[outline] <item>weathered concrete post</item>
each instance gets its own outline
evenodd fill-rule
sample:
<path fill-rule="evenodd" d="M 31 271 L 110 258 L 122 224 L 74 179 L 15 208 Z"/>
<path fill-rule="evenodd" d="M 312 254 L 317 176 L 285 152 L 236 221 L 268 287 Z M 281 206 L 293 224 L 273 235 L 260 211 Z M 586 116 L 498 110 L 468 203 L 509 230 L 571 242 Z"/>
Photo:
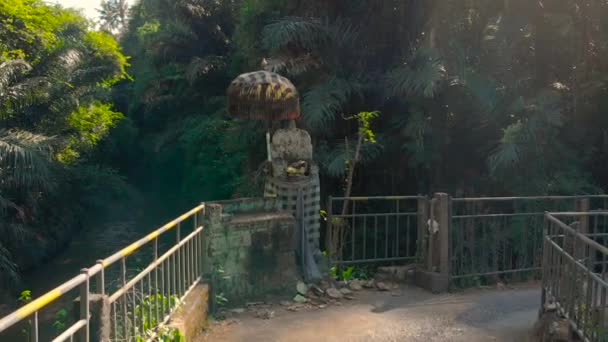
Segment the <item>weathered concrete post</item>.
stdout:
<path fill-rule="evenodd" d="M 430 235 L 427 235 L 428 232 L 426 228 L 427 223 L 429 219 L 429 201 L 427 195 L 418 199 L 417 211 L 417 215 L 418 241 L 417 246 L 418 254 L 422 260 L 420 260 L 424 265 L 428 260 L 428 244 L 427 237 L 430 238 Z"/>
<path fill-rule="evenodd" d="M 108 295 L 96 294 L 89 294 L 89 308 L 90 318 L 89 322 L 90 342 L 110 342 L 111 326 L 110 304 Z M 80 312 L 82 306 L 80 302 L 80 296 L 74 300 L 73 305 L 74 309 L 73 311 L 75 320 L 80 320 L 81 318 Z"/>
<path fill-rule="evenodd" d="M 595 262 L 594 253 L 588 256 L 585 255 L 585 248 L 576 248 L 580 242 L 575 240 L 573 241 L 576 252 L 576 256 L 579 260 L 583 259 L 588 261 L 588 267 L 593 267 L 593 263 Z M 589 233 L 589 225 L 590 217 L 587 215 L 580 215 L 578 219 L 578 225 L 577 229 L 579 233 L 585 235 Z M 590 202 L 589 198 L 584 198 L 576 200 L 576 211 L 583 213 L 588 213 L 590 209 Z"/>
<path fill-rule="evenodd" d="M 585 234 L 589 233 L 589 216 L 585 215 L 581 215 L 579 218 L 579 224 L 578 229 L 580 233 Z M 576 205 L 576 211 L 585 213 L 589 212 L 590 208 L 590 202 L 589 198 L 585 198 L 577 200 Z"/>
<path fill-rule="evenodd" d="M 426 250 L 427 265 L 426 269 L 416 273 L 416 282 L 417 286 L 424 288 L 433 292 L 446 292 L 449 288 L 449 245 L 450 205 L 450 200 L 449 195 L 442 193 L 434 194 L 431 204 L 430 217 L 427 224 L 429 241 L 427 252 Z"/>
<path fill-rule="evenodd" d="M 213 260 L 214 260 L 213 256 L 215 252 L 214 247 L 212 243 L 214 234 L 220 231 L 222 223 L 222 214 L 223 208 L 221 204 L 208 203 L 210 204 L 206 204 L 204 221 L 206 225 L 205 233 L 204 245 L 203 247 L 204 251 L 202 263 L 203 267 L 202 271 L 203 278 L 209 285 L 208 293 L 209 297 L 209 309 L 211 313 L 216 312 L 217 308 L 216 298 L 215 294 L 216 294 L 218 284 L 215 278 L 216 273 L 214 269 Z"/>
<path fill-rule="evenodd" d="M 439 230 L 437 238 L 438 242 L 439 269 L 438 270 L 441 276 L 443 282 L 445 282 L 445 289 L 447 290 L 448 286 L 450 259 L 449 260 L 450 217 L 450 198 L 448 194 L 444 193 L 435 193 L 436 203 L 435 208 L 436 212 L 435 216 L 439 227 Z"/>

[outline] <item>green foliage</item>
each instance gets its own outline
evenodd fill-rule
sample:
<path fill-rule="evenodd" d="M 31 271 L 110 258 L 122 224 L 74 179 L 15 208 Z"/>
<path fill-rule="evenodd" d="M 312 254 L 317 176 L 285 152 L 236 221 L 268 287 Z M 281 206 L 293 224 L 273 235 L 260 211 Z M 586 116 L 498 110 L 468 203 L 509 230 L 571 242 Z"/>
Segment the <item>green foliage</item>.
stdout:
<path fill-rule="evenodd" d="M 68 313 L 66 309 L 61 309 L 56 313 L 55 318 L 55 320 L 52 325 L 55 330 L 57 334 L 59 334 L 63 332 L 67 325 L 67 319 Z"/>
<path fill-rule="evenodd" d="M 0 1 L 0 125 L 0 193 L 0 268 L 7 277 L 3 277 L 3 288 L 14 285 L 18 279 L 17 269 L 27 270 L 55 252 L 53 249 L 63 246 L 78 225 L 97 214 L 89 209 L 103 210 L 101 206 L 88 200 L 93 197 L 107 198 L 105 185 L 120 186 L 114 176 L 92 178 L 88 173 L 96 147 L 107 136 L 122 114 L 112 110 L 108 100 L 110 94 L 108 86 L 126 78 L 127 59 L 122 53 L 116 40 L 107 34 L 90 30 L 90 23 L 77 12 L 36 0 Z M 93 194 L 86 192 L 94 188 L 99 193 Z M 108 169 L 99 166 L 99 172 Z"/>
<path fill-rule="evenodd" d="M 2 58 L 25 58 L 32 61 L 39 61 L 41 57 L 41 52 L 58 47 L 61 43 L 60 34 L 75 26 L 81 28 L 86 27 L 86 20 L 74 11 L 46 5 L 41 0 L 6 0 L 0 2 L 0 44 L 0 50 Z"/>
<path fill-rule="evenodd" d="M 363 136 L 365 142 L 376 143 L 376 136 L 371 128 L 371 124 L 372 120 L 377 118 L 381 112 L 378 111 L 371 112 L 360 112 L 354 117 L 357 119 L 359 127 L 359 134 Z"/>
<path fill-rule="evenodd" d="M 18 299 L 19 302 L 24 305 L 29 303 L 32 299 L 32 291 L 30 290 L 23 290 L 20 295 Z"/>
<path fill-rule="evenodd" d="M 121 53 L 120 48 L 116 40 L 111 36 L 105 33 L 90 31 L 84 37 L 84 42 L 89 45 L 93 52 L 96 59 L 99 59 L 100 62 L 110 64 L 114 67 L 115 71 L 102 81 L 103 85 L 109 86 L 123 79 L 129 78 L 126 69 L 129 66 L 127 57 Z"/>
<path fill-rule="evenodd" d="M 163 322 L 157 322 L 155 316 L 156 311 L 162 312 L 162 308 L 171 310 L 175 308 L 180 304 L 179 299 L 175 294 L 167 297 L 159 293 L 151 295 L 144 296 L 139 305 L 135 306 L 135 314 L 139 317 L 143 317 L 144 323 L 144 331 L 152 331 L 158 327 Z M 153 313 L 151 317 L 149 313 Z"/>
<path fill-rule="evenodd" d="M 108 134 L 109 130 L 115 126 L 119 120 L 123 119 L 123 114 L 119 112 L 115 112 L 111 110 L 112 105 L 98 102 L 94 102 L 86 106 L 81 106 L 75 111 L 70 114 L 67 119 L 68 128 L 76 133 L 70 137 L 68 145 L 59 153 L 58 158 L 62 163 L 72 163 L 80 157 L 80 151 L 87 152 L 93 148 Z"/>

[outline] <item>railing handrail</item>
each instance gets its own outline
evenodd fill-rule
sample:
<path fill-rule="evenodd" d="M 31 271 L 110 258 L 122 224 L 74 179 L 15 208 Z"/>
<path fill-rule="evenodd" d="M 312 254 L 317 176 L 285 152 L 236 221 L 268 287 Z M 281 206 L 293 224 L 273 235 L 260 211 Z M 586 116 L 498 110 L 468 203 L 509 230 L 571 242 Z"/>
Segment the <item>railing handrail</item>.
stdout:
<path fill-rule="evenodd" d="M 594 317 L 596 309 L 600 308 L 603 318 L 603 311 L 606 306 L 606 299 L 605 292 L 608 288 L 608 282 L 604 279 L 605 273 L 605 258 L 608 254 L 608 248 L 592 239 L 584 227 L 582 231 L 564 222 L 559 218 L 568 217 L 576 218 L 593 216 L 598 217 L 608 217 L 608 211 L 544 213 L 545 225 L 543 260 L 543 290 L 542 301 L 543 305 L 548 302 L 554 304 L 559 314 L 567 320 L 575 333 L 584 341 L 603 341 L 606 333 L 602 320 L 596 321 Z M 597 265 L 602 265 L 601 274 L 594 269 Z M 596 255 L 598 251 L 603 257 Z M 580 284 L 581 278 L 585 280 Z"/>
<path fill-rule="evenodd" d="M 329 199 L 333 201 L 342 201 L 346 200 L 353 201 L 358 201 L 381 200 L 406 200 L 411 199 L 411 200 L 424 198 L 426 196 L 419 195 L 415 196 L 369 196 L 368 197 L 362 196 L 340 197 L 336 197 L 330 196 Z"/>
<path fill-rule="evenodd" d="M 87 271 L 78 275 L 58 286 L 54 289 L 35 299 L 5 317 L 0 318 L 0 333 L 30 316 L 56 300 L 69 291 L 83 284 L 90 278 L 123 258 L 128 256 L 166 232 L 171 230 L 176 227 L 182 222 L 205 209 L 205 202 L 201 204 L 182 215 L 150 233 L 135 242 L 104 259 L 99 261 L 93 266 L 85 270 Z"/>
<path fill-rule="evenodd" d="M 11 326 L 18 323 L 32 314 L 53 302 L 67 292 L 75 288 L 85 282 L 88 277 L 84 274 L 80 274 L 65 282 L 54 289 L 32 301 L 8 315 L 0 319 L 0 333 Z"/>
<path fill-rule="evenodd" d="M 453 197 L 451 201 L 458 202 L 493 201 L 502 201 L 525 200 L 549 200 L 572 199 L 583 199 L 587 198 L 591 199 L 604 198 L 608 199 L 608 195 L 573 195 L 569 196 L 525 196 L 503 197 L 459 197 Z"/>
<path fill-rule="evenodd" d="M 546 212 L 545 217 L 546 219 L 558 225 L 558 226 L 574 236 L 574 237 L 591 246 L 603 254 L 608 256 L 608 248 L 602 245 L 571 227 L 555 217 L 554 214 Z M 565 213 L 561 216 L 590 216 L 586 214 L 601 216 L 608 216 L 608 210 L 603 212 L 599 212 L 589 213 L 581 212 Z"/>
<path fill-rule="evenodd" d="M 152 272 L 152 270 L 166 260 L 173 254 L 181 247 L 186 244 L 198 234 L 203 229 L 200 225 L 197 229 L 183 239 L 183 240 L 176 244 L 161 256 L 152 262 L 136 276 L 124 285 L 122 287 L 109 297 L 109 302 L 112 303 L 118 298 L 125 293 L 130 289 L 148 274 Z"/>

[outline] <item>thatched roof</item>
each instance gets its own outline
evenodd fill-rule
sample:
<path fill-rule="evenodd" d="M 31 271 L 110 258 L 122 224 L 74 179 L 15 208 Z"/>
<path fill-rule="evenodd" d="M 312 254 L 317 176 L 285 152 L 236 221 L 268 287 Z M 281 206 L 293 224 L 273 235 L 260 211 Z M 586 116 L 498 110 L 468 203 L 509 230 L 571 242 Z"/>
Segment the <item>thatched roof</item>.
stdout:
<path fill-rule="evenodd" d="M 237 117 L 265 120 L 294 120 L 300 117 L 299 95 L 294 85 L 286 78 L 275 73 L 264 71 L 256 71 L 238 76 L 230 85 L 227 91 L 228 101 L 228 112 Z"/>

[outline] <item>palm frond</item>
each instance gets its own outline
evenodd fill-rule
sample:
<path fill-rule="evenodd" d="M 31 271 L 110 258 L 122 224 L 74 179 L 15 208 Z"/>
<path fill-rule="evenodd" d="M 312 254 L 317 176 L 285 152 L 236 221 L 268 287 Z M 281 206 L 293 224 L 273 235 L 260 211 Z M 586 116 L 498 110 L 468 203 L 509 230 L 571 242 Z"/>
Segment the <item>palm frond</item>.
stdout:
<path fill-rule="evenodd" d="M 345 143 L 340 143 L 329 150 L 321 151 L 319 158 L 321 167 L 329 176 L 338 178 L 345 176 L 348 169 L 348 162 L 353 160 L 355 156 L 355 146 L 350 146 L 348 150 Z M 364 164 L 372 161 L 382 153 L 382 145 L 375 143 L 363 143 L 360 150 L 359 163 Z M 351 141 L 355 142 L 356 138 Z"/>
<path fill-rule="evenodd" d="M 563 123 L 562 106 L 562 100 L 560 96 L 557 92 L 549 90 L 545 90 L 540 92 L 531 100 L 526 108 L 530 116 L 530 129 L 535 130 L 546 125 L 549 127 L 561 127 Z"/>
<path fill-rule="evenodd" d="M 45 189 L 51 187 L 53 182 L 51 178 L 51 155 L 53 150 L 52 145 L 56 138 L 30 133 L 31 132 L 1 129 L 0 132 L 0 174 L 1 176 L 0 187 L 44 188 Z"/>
<path fill-rule="evenodd" d="M 306 54 L 297 57 L 283 56 L 277 56 L 267 59 L 267 64 L 264 69 L 273 72 L 290 76 L 297 76 L 320 67 L 320 62 L 310 54 Z"/>
<path fill-rule="evenodd" d="M 328 37 L 331 50 L 346 51 L 349 53 L 354 49 L 356 45 L 360 40 L 360 32 L 349 20 L 338 18 L 337 20 L 330 22 L 326 22 L 324 28 Z"/>
<path fill-rule="evenodd" d="M 504 133 L 499 145 L 489 158 L 489 166 L 491 174 L 496 174 L 498 171 L 512 169 L 522 160 L 522 156 L 526 147 L 530 144 L 528 132 L 524 124 L 520 120 L 516 123 L 512 124 L 505 129 Z"/>
<path fill-rule="evenodd" d="M 35 104 L 42 103 L 48 99 L 49 95 L 48 91 L 51 85 L 47 78 L 43 77 L 31 77 L 19 81 L 18 83 L 12 84 L 4 90 L 4 93 L 0 94 L 0 112 L 0 120 L 5 120 L 10 117 L 12 113 L 19 111 L 27 107 Z"/>
<path fill-rule="evenodd" d="M 287 17 L 279 20 L 264 27 L 262 34 L 262 41 L 265 48 L 272 51 L 278 51 L 290 45 L 309 50 L 313 49 L 321 43 L 329 41 L 328 33 L 323 24 L 318 18 Z"/>
<path fill-rule="evenodd" d="M 442 80 L 444 80 L 446 75 L 446 70 L 436 51 L 432 49 L 419 49 L 414 54 L 410 60 L 387 74 L 387 89 L 393 96 L 423 96 L 429 98 L 433 98 L 438 91 Z"/>
<path fill-rule="evenodd" d="M 28 63 L 23 60 L 11 60 L 0 63 L 0 98 L 2 98 L 6 88 L 17 79 L 26 73 L 32 70 L 32 67 Z"/>
<path fill-rule="evenodd" d="M 13 261 L 10 251 L 7 249 L 0 243 L 0 274 L 4 275 L 0 278 L 2 281 L 0 282 L 0 286 L 6 287 L 11 285 L 15 283 L 19 280 L 19 276 L 17 266 Z"/>
<path fill-rule="evenodd" d="M 192 59 L 187 67 L 185 74 L 187 80 L 192 84 L 196 80 L 202 76 L 207 74 L 213 71 L 218 70 L 226 66 L 226 61 L 224 57 L 220 56 L 207 56 L 203 58 L 197 57 Z"/>
<path fill-rule="evenodd" d="M 333 78 L 316 86 L 304 94 L 303 98 L 302 107 L 303 118 L 307 127 L 313 130 L 320 130 L 328 128 L 328 125 L 332 123 L 348 101 L 353 96 L 361 95 L 363 86 L 355 80 L 348 80 L 337 78 Z"/>

